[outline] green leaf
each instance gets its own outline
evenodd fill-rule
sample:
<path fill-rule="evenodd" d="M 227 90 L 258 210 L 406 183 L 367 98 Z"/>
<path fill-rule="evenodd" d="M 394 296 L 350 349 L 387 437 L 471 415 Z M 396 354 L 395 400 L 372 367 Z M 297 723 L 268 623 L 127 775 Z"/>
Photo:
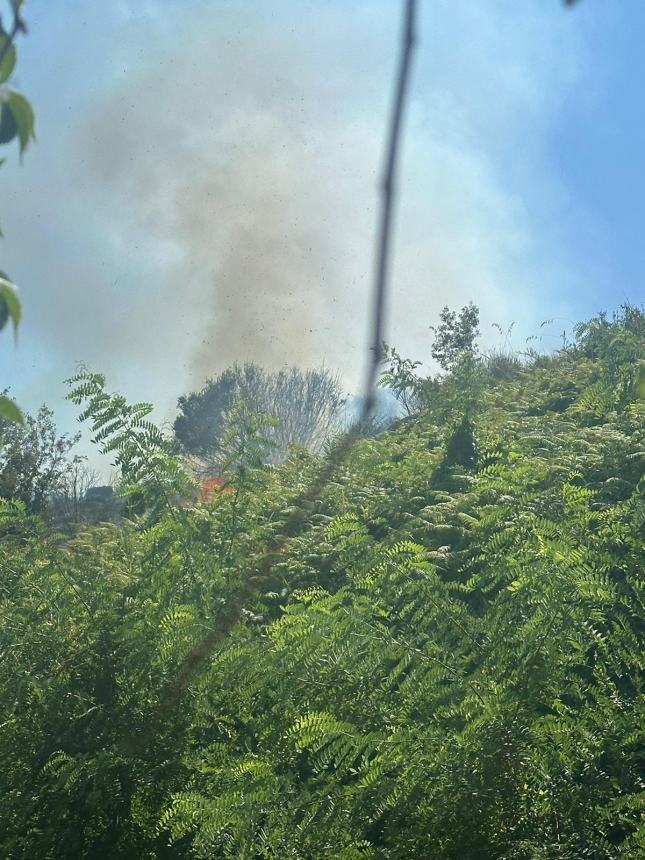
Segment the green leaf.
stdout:
<path fill-rule="evenodd" d="M 35 138 L 34 126 L 35 120 L 33 109 L 25 97 L 5 87 L 0 96 L 3 102 L 0 117 L 0 143 L 9 143 L 17 134 L 20 144 L 20 153 L 23 154 L 30 141 Z"/>
<path fill-rule="evenodd" d="M 21 305 L 14 285 L 6 277 L 4 273 L 0 272 L 0 329 L 1 331 L 4 327 L 10 317 L 12 321 L 15 335 L 21 318 Z"/>
<path fill-rule="evenodd" d="M 4 102 L 0 108 L 0 144 L 10 143 L 17 134 L 18 130 L 16 122 L 13 113 L 7 104 Z"/>
<path fill-rule="evenodd" d="M 16 51 L 15 44 L 12 43 L 6 51 L 2 60 L 0 63 L 0 83 L 4 83 L 9 78 L 13 71 L 16 63 Z M 0 54 L 4 51 L 8 36 L 2 35 L 0 38 Z"/>
<path fill-rule="evenodd" d="M 0 395 L 0 418 L 18 423 L 23 425 L 24 421 L 21 411 L 15 403 L 4 395 Z"/>

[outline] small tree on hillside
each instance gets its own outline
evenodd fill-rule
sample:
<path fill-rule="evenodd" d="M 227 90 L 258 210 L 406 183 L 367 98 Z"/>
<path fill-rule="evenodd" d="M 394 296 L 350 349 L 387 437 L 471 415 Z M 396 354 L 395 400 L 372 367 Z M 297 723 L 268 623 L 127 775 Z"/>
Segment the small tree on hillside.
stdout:
<path fill-rule="evenodd" d="M 430 327 L 435 334 L 431 352 L 432 356 L 444 370 L 451 370 L 463 355 L 465 353 L 475 353 L 476 339 L 479 335 L 479 309 L 471 302 L 462 308 L 460 312 L 452 311 L 446 306 L 440 312 L 440 325 Z"/>
<path fill-rule="evenodd" d="M 185 452 L 200 457 L 208 455 L 221 440 L 226 428 L 228 415 L 236 400 L 236 393 L 243 384 L 246 378 L 245 369 L 236 365 L 227 369 L 215 378 L 208 381 L 200 391 L 181 396 L 178 400 L 179 413 L 174 423 L 174 434 Z"/>
<path fill-rule="evenodd" d="M 66 484 L 72 464 L 68 457 L 69 451 L 81 436 L 59 435 L 53 419 L 53 412 L 43 405 L 35 416 L 26 416 L 23 425 L 7 420 L 0 421 L 0 498 L 23 502 L 30 513 L 44 513 L 49 499 L 61 492 Z"/>
<path fill-rule="evenodd" d="M 384 342 L 382 348 L 383 359 L 386 365 L 379 378 L 379 387 L 389 389 L 403 408 L 407 417 L 413 414 L 418 410 L 420 399 L 421 381 L 415 370 L 420 366 L 422 362 L 404 358 L 395 349 Z"/>
<path fill-rule="evenodd" d="M 468 381 L 475 375 L 476 353 L 476 339 L 479 335 L 479 309 L 471 302 L 458 313 L 446 307 L 441 310 L 439 326 L 429 326 L 435 335 L 431 350 L 432 356 L 444 371 L 448 372 L 468 396 Z M 379 385 L 390 390 L 399 402 L 407 416 L 414 414 L 436 394 L 437 386 L 442 382 L 440 378 L 420 377 L 416 371 L 422 362 L 404 358 L 395 349 L 383 342 L 382 349 L 384 367 L 379 380 Z"/>
<path fill-rule="evenodd" d="M 325 369 L 303 371 L 293 367 L 274 372 L 267 371 L 252 362 L 241 365 L 235 364 L 214 379 L 208 381 L 202 390 L 179 398 L 179 414 L 174 424 L 175 435 L 185 452 L 198 458 L 207 470 L 217 467 L 222 457 L 222 444 L 229 417 L 236 403 L 242 400 L 253 412 L 265 414 L 272 421 L 266 432 L 271 446 L 267 456 L 268 462 L 281 462 L 292 444 L 300 444 L 312 451 L 319 451 L 336 429 L 344 400 L 338 377 Z"/>

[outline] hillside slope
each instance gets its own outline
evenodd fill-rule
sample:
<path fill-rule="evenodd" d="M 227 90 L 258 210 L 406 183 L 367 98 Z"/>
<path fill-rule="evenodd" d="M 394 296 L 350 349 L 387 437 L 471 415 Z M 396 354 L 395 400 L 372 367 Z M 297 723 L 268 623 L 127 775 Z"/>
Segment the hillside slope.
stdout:
<path fill-rule="evenodd" d="M 640 858 L 645 854 L 642 667 L 645 506 L 645 316 L 628 307 L 612 322 L 601 316 L 578 328 L 576 342 L 553 356 L 482 361 L 470 355 L 445 378 L 425 383 L 420 411 L 384 434 L 356 441 L 316 494 L 306 492 L 324 463 L 299 450 L 280 468 L 252 467 L 262 448 L 261 418 L 240 412 L 231 439 L 235 491 L 190 510 L 166 504 L 187 483 L 164 438 L 145 420 L 146 408 L 106 395 L 100 376 L 77 379 L 76 394 L 102 443 L 119 456 L 139 520 L 57 536 L 10 504 L 2 507 L 0 671 L 0 854 L 7 857 L 458 858 Z"/>

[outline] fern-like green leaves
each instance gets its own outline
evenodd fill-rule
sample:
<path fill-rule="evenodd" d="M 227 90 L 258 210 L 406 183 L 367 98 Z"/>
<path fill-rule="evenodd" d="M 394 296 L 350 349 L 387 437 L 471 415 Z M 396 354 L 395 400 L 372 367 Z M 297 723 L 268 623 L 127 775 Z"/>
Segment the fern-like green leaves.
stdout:
<path fill-rule="evenodd" d="M 107 393 L 102 375 L 75 376 L 70 398 L 81 407 L 98 443 L 118 464 L 131 505 L 123 522 L 56 536 L 17 505 L 0 503 L 0 676 L 4 695 L 0 704 L 0 855 L 9 857 L 326 858 L 513 858 L 640 858 L 645 854 L 643 760 L 643 642 L 645 546 L 645 433 L 637 373 L 643 346 L 642 318 L 631 311 L 611 322 L 602 317 L 579 329 L 577 343 L 555 356 L 537 358 L 500 377 L 471 362 L 476 403 L 468 412 L 456 386 L 467 365 L 457 360 L 420 414 L 375 437 L 360 439 L 314 500 L 304 492 L 320 467 L 318 459 L 298 449 L 278 468 L 263 467 L 263 418 L 239 406 L 227 434 L 229 492 L 204 505 L 176 506 L 174 497 L 190 498 L 190 481 L 169 443 L 150 420 L 150 407 Z M 475 458 L 456 453 L 455 434 L 467 429 Z M 301 528 L 286 529 L 295 509 Z"/>

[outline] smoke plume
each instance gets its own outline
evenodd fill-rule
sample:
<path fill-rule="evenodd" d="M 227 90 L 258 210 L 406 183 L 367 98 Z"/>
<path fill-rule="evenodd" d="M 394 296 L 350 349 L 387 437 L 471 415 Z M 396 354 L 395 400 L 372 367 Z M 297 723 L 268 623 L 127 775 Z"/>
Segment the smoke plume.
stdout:
<path fill-rule="evenodd" d="M 32 399 L 53 401 L 63 393 L 60 383 L 79 360 L 107 374 L 110 385 L 135 398 L 152 400 L 170 418 L 178 395 L 195 388 L 234 361 L 253 360 L 267 367 L 326 365 L 341 372 L 347 391 L 356 391 L 364 368 L 378 181 L 399 27 L 399 5 L 371 0 L 356 3 L 288 1 L 281 3 L 152 0 L 98 5 L 69 0 L 65 15 L 44 8 L 33 25 L 24 66 L 33 75 L 24 88 L 34 96 L 40 143 L 10 177 L 4 226 L 11 257 L 5 266 L 23 287 L 25 317 L 16 378 L 29 381 Z M 554 4 L 496 1 L 484 4 L 426 4 L 413 78 L 414 97 L 406 121 L 387 338 L 405 354 L 427 360 L 431 325 L 444 303 L 456 307 L 473 299 L 482 309 L 483 328 L 516 320 L 532 333 L 544 314 L 558 315 L 553 292 L 572 283 L 564 251 L 544 228 L 564 205 L 544 153 L 550 129 L 577 78 L 580 50 L 570 19 Z M 37 42 L 49 31 L 56 53 Z"/>

